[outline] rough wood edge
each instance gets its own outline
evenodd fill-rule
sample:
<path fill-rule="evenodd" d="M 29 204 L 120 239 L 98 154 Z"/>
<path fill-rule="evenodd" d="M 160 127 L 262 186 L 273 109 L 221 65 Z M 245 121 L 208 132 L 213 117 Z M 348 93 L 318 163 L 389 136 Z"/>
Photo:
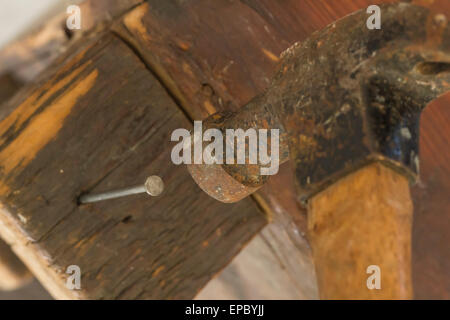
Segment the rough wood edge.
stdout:
<path fill-rule="evenodd" d="M 4 241 L 10 245 L 13 251 L 32 272 L 39 281 L 55 299 L 65 300 L 82 298 L 78 292 L 74 290 L 69 290 L 64 284 L 65 280 L 63 275 L 55 270 L 55 266 L 51 267 L 52 262 L 48 259 L 48 255 L 37 245 L 33 243 L 27 238 L 26 233 L 22 230 L 20 226 L 11 215 L 4 207 L 0 207 L 0 236 Z"/>

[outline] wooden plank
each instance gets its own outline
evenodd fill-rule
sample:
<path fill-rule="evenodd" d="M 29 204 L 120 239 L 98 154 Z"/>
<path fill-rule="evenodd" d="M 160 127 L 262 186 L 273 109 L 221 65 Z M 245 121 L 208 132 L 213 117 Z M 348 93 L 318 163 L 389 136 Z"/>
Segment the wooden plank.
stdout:
<path fill-rule="evenodd" d="M 115 36 L 105 34 L 91 39 L 62 61 L 56 74 L 46 77 L 33 90 L 25 89 L 23 99 L 0 123 L 0 200 L 1 204 L 0 233 L 48 290 L 57 298 L 115 299 L 191 298 L 266 224 L 266 218 L 250 199 L 231 205 L 222 204 L 203 194 L 190 177 L 185 167 L 173 165 L 170 158 L 170 133 L 177 128 L 189 128 L 190 124 L 165 90 L 133 52 Z M 105 190 L 137 184 L 153 173 L 160 175 L 167 185 L 163 196 L 153 198 L 143 195 L 88 205 L 78 206 L 76 199 L 81 192 Z M 81 290 L 70 290 L 65 286 L 66 268 L 70 265 L 78 265 L 81 270 Z"/>
<path fill-rule="evenodd" d="M 219 110 L 236 110 L 266 88 L 278 62 L 280 53 L 296 42 L 303 40 L 313 32 L 354 11 L 366 8 L 373 3 L 369 0 L 356 0 L 343 3 L 330 0 L 289 0 L 281 1 L 259 0 L 223 1 L 163 1 L 151 0 L 125 15 L 121 22 L 114 26 L 114 30 L 137 51 L 149 67 L 154 71 L 192 119 L 200 119 Z M 291 253 L 296 251 L 309 252 L 308 246 L 297 237 L 306 231 L 305 211 L 296 205 L 292 177 L 287 173 L 284 179 L 271 179 L 266 187 L 256 196 L 260 203 L 271 214 L 273 221 L 284 220 L 293 227 L 287 229 L 290 245 L 286 246 L 286 241 L 272 237 L 269 242 L 276 244 L 284 242 L 285 252 L 276 253 L 288 260 L 282 262 L 293 279 L 314 278 L 312 270 L 299 273 L 294 267 L 302 258 Z M 423 254 L 413 254 L 414 262 L 426 274 L 427 269 L 437 273 L 432 282 L 424 285 L 425 277 L 415 277 L 415 282 L 417 297 L 432 297 L 426 290 L 434 285 L 440 288 L 439 280 L 450 278 L 438 265 L 448 266 L 449 254 L 442 254 L 443 244 L 426 261 L 418 262 L 419 256 L 425 256 L 417 246 L 417 242 L 426 241 L 431 245 L 436 245 L 436 241 L 425 240 L 423 231 L 419 236 L 415 231 L 416 238 L 413 251 L 420 250 Z M 447 11 L 450 5 L 447 0 L 436 0 L 432 8 Z M 430 194 L 447 195 L 436 183 L 428 186 Z M 422 141 L 422 145 L 439 145 L 448 150 L 448 144 L 437 141 Z M 416 216 L 422 214 L 421 206 L 428 208 L 429 204 L 421 204 L 415 198 Z M 427 168 L 429 154 L 421 152 L 422 166 Z M 447 285 L 437 296 L 445 297 L 450 291 Z M 432 210 L 448 212 L 446 203 Z M 437 223 L 433 226 L 445 233 L 446 227 Z M 245 277 L 261 277 L 250 271 Z M 314 297 L 317 291 L 311 288 L 309 297 Z M 449 176 L 444 175 L 437 179 L 447 180 Z"/>

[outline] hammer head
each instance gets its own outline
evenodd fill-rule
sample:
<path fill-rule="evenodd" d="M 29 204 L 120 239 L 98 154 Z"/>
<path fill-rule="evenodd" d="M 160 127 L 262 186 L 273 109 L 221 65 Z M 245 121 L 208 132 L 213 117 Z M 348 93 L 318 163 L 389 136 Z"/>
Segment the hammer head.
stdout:
<path fill-rule="evenodd" d="M 300 200 L 304 201 L 341 177 L 373 161 L 380 161 L 405 174 L 414 181 L 419 169 L 418 151 L 420 113 L 430 101 L 450 90 L 450 29 L 447 17 L 443 14 L 434 14 L 422 7 L 403 3 L 381 6 L 382 29 L 369 30 L 366 26 L 367 15 L 364 10 L 346 17 L 311 36 L 308 40 L 289 49 L 283 56 L 281 67 L 266 95 L 267 101 L 277 113 L 287 133 L 290 156 L 296 175 Z"/>
<path fill-rule="evenodd" d="M 231 128 L 280 129 L 280 163 L 289 158 L 295 171 L 299 199 L 302 203 L 340 178 L 374 161 L 381 162 L 407 176 L 414 182 L 419 170 L 419 127 L 420 113 L 430 101 L 450 90 L 450 26 L 447 15 L 431 13 L 427 8 L 404 3 L 381 6 L 382 29 L 368 29 L 366 24 L 368 16 L 365 10 L 350 15 L 314 34 L 307 40 L 290 48 L 283 54 L 280 68 L 268 90 L 235 113 L 224 116 L 214 115 L 205 122 L 224 130 Z M 236 165 L 196 165 L 189 168 L 191 174 L 203 190 L 220 201 L 235 202 L 258 189 L 265 181 L 251 165 L 247 163 Z"/>

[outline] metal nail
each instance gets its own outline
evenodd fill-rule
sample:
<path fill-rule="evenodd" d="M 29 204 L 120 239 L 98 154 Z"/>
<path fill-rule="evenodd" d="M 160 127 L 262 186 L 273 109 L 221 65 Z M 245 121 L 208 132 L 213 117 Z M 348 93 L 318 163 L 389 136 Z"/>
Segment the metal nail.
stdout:
<path fill-rule="evenodd" d="M 152 196 L 159 196 L 163 192 L 164 188 L 164 184 L 162 179 L 158 176 L 153 175 L 153 176 L 148 177 L 143 185 L 119 189 L 101 193 L 92 194 L 88 194 L 82 195 L 79 199 L 79 203 L 82 204 L 92 203 L 101 201 L 123 197 L 136 194 L 146 193 Z"/>

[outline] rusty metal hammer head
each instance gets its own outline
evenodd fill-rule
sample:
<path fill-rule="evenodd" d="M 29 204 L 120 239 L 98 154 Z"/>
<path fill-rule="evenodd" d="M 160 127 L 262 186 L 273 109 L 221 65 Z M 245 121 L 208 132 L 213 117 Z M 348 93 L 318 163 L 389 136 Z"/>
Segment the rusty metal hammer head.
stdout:
<path fill-rule="evenodd" d="M 223 119 L 216 126 L 222 130 L 229 128 L 279 128 L 281 132 L 280 149 L 280 161 L 291 159 L 299 192 L 299 200 L 304 201 L 341 177 L 373 161 L 382 162 L 404 174 L 414 181 L 419 169 L 418 150 L 420 113 L 430 101 L 450 90 L 450 27 L 446 15 L 432 13 L 426 8 L 404 3 L 381 6 L 382 29 L 369 30 L 366 26 L 367 14 L 362 11 L 350 15 L 314 34 L 307 40 L 290 48 L 283 54 L 280 68 L 268 90 L 237 113 L 214 117 Z M 266 181 L 253 166 L 247 164 L 225 165 L 193 165 L 189 167 L 191 174 L 203 190 L 215 198 L 225 202 L 234 202 L 253 192 Z"/>

